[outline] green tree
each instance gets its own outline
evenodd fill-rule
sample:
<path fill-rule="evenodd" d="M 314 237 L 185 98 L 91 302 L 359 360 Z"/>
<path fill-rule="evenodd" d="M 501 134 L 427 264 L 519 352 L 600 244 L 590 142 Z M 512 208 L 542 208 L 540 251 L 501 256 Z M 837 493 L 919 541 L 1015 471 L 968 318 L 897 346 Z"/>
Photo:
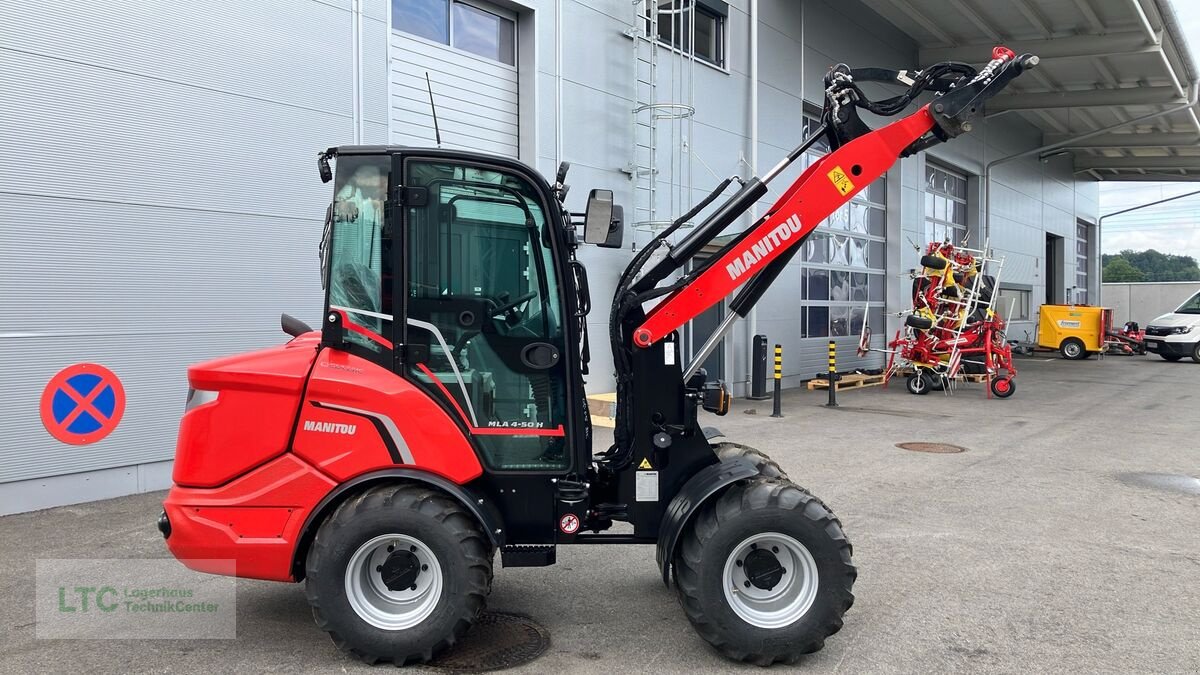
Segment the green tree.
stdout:
<path fill-rule="evenodd" d="M 1117 255 L 1103 255 L 1104 281 L 1138 281 L 1155 282 L 1178 281 L 1200 281 L 1200 267 L 1194 257 L 1160 253 L 1152 248 L 1144 251 L 1123 250 Z M 1141 279 L 1109 279 L 1109 266 L 1119 259 L 1141 275 Z M 1125 277 L 1129 276 L 1129 271 L 1122 265 L 1118 265 L 1113 273 Z"/>
<path fill-rule="evenodd" d="M 1136 268 L 1126 259 L 1122 256 L 1104 256 L 1105 260 L 1105 264 L 1103 268 L 1103 283 L 1130 282 L 1140 282 L 1145 280 L 1146 275 L 1140 270 Z"/>

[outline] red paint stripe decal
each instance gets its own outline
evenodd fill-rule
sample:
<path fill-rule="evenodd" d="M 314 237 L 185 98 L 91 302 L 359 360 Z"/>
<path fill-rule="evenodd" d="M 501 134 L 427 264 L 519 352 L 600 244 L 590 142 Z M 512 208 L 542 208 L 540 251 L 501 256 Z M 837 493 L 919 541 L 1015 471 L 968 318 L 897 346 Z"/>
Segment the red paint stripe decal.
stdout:
<path fill-rule="evenodd" d="M 476 427 L 472 425 L 457 401 L 450 393 L 440 379 L 436 377 L 424 363 L 416 363 L 417 367 L 432 381 L 451 403 L 458 414 L 473 435 L 535 436 L 542 436 L 565 437 L 565 432 L 561 424 L 556 429 L 530 429 L 484 428 Z"/>

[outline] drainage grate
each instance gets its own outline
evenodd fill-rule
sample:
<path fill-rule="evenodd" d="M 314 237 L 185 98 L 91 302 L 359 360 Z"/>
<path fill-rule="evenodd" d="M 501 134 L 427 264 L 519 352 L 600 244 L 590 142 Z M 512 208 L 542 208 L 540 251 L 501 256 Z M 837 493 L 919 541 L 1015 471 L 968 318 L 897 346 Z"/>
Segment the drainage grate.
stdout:
<path fill-rule="evenodd" d="M 473 626 L 460 642 L 433 660 L 428 665 L 448 672 L 473 673 L 507 669 L 529 663 L 544 653 L 550 644 L 549 632 L 527 617 L 510 614 L 488 612 L 481 615 Z"/>
<path fill-rule="evenodd" d="M 955 445 L 940 443 L 916 442 L 896 443 L 896 447 L 901 449 L 918 452 L 944 454 L 948 454 L 965 452 L 966 448 Z"/>

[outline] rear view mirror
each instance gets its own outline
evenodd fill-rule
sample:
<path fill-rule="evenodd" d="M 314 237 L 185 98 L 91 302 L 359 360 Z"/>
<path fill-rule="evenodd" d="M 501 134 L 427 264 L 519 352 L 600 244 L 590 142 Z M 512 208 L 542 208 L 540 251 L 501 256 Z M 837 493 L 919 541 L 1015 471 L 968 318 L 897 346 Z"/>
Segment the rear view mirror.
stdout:
<path fill-rule="evenodd" d="M 584 242 L 610 248 L 620 248 L 623 236 L 622 208 L 613 204 L 613 191 L 592 189 L 589 194 L 586 209 L 584 227 Z"/>

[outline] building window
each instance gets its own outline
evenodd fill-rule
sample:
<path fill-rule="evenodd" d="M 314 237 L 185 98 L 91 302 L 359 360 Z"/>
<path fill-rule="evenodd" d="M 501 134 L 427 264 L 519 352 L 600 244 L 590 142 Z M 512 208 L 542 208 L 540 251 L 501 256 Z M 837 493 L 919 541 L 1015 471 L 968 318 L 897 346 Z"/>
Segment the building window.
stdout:
<path fill-rule="evenodd" d="M 965 176 L 928 160 L 926 166 L 925 217 L 925 242 L 949 242 L 955 245 L 963 245 L 967 239 L 967 180 Z"/>
<path fill-rule="evenodd" d="M 1082 221 L 1077 221 L 1076 238 L 1076 304 L 1088 304 L 1089 255 L 1090 226 Z"/>
<path fill-rule="evenodd" d="M 688 54 L 694 54 L 696 58 L 720 67 L 725 67 L 725 50 L 727 6 L 725 2 L 710 0 L 649 0 L 646 4 L 646 32 L 650 33 L 654 22 L 650 14 L 653 7 L 657 5 L 657 35 L 659 42 Z"/>
<path fill-rule="evenodd" d="M 512 66 L 516 64 L 515 19 L 501 10 L 484 5 L 457 0 L 392 0 L 392 25 L 393 29 L 456 48 L 469 53 Z"/>
<path fill-rule="evenodd" d="M 996 294 L 994 307 L 996 312 L 1009 321 L 1024 321 L 1030 318 L 1031 291 L 1019 289 L 1001 287 Z"/>
<path fill-rule="evenodd" d="M 869 185 L 820 224 L 804 244 L 801 292 L 804 306 L 801 312 L 801 336 L 812 338 L 855 336 L 861 333 L 865 310 L 869 313 L 868 322 L 874 331 L 882 332 L 886 286 L 886 175 Z M 802 160 L 807 166 L 828 153 L 828 147 L 822 139 Z M 806 126 L 811 130 L 814 120 L 806 119 Z"/>

